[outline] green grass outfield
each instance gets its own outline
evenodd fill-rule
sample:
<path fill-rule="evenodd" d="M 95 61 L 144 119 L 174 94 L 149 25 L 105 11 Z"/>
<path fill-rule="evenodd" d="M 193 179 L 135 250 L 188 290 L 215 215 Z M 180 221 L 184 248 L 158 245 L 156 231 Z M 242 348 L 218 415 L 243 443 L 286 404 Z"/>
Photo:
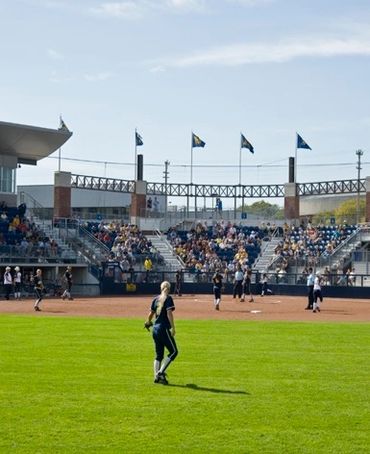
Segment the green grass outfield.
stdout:
<path fill-rule="evenodd" d="M 345 324 L 219 321 L 177 321 L 177 339 L 179 355 L 168 371 L 170 386 L 156 385 L 152 382 L 153 345 L 151 337 L 142 327 L 142 320 L 83 318 L 67 318 L 1 315 L 0 320 L 0 451 L 6 453 L 22 452 L 37 453 L 109 452 L 134 453 L 369 453 L 370 439 L 369 430 L 370 324 Z"/>

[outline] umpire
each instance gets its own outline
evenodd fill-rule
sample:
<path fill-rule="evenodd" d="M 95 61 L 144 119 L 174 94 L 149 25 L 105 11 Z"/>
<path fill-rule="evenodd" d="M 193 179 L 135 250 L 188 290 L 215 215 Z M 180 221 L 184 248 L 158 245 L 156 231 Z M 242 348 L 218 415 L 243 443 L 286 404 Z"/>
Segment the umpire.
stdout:
<path fill-rule="evenodd" d="M 305 310 L 311 310 L 313 309 L 314 295 L 314 276 L 312 267 L 310 267 L 308 271 L 309 271 L 309 273 L 307 279 L 308 299 L 308 304 Z"/>

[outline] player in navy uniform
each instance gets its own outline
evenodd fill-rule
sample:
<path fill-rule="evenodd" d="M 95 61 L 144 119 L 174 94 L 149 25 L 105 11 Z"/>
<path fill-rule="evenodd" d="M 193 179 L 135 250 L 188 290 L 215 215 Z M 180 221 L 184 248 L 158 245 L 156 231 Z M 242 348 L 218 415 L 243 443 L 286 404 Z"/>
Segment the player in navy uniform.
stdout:
<path fill-rule="evenodd" d="M 65 273 L 64 274 L 64 279 L 66 287 L 63 294 L 61 298 L 64 300 L 68 297 L 69 300 L 73 300 L 72 295 L 71 297 L 72 279 L 72 270 L 71 266 L 68 266 Z"/>
<path fill-rule="evenodd" d="M 42 271 L 41 269 L 37 269 L 36 274 L 33 278 L 34 290 L 35 290 L 36 298 L 37 298 L 34 305 L 34 310 L 37 311 L 42 311 L 39 307 L 43 297 L 44 286 L 42 280 Z"/>
<path fill-rule="evenodd" d="M 153 326 L 153 333 L 152 333 L 155 345 L 156 356 L 154 362 L 154 383 L 168 384 L 165 371 L 178 354 L 176 343 L 174 338 L 175 334 L 175 326 L 173 312 L 175 309 L 174 303 L 172 298 L 169 294 L 170 290 L 170 282 L 164 281 L 161 285 L 161 294 L 153 300 L 147 320 L 143 326 L 148 329 Z M 168 356 L 164 358 L 165 347 L 168 351 Z M 154 326 L 152 320 L 155 316 Z"/>
<path fill-rule="evenodd" d="M 213 283 L 214 296 L 214 300 L 215 310 L 219 310 L 219 307 L 221 300 L 222 280 L 223 278 L 218 269 L 216 272 L 213 277 L 212 279 Z"/>

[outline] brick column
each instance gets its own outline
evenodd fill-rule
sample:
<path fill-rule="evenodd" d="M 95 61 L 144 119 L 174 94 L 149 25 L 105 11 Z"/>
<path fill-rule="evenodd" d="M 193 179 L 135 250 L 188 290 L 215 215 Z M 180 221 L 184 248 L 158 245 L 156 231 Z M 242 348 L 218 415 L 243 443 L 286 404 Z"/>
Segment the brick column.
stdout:
<path fill-rule="evenodd" d="M 368 222 L 370 222 L 370 177 L 366 177 L 365 181 L 366 195 L 365 217 L 365 221 Z"/>
<path fill-rule="evenodd" d="M 284 214 L 286 219 L 298 219 L 300 212 L 299 197 L 297 194 L 297 187 L 296 183 L 286 183 L 284 189 L 285 189 L 284 202 Z"/>
<path fill-rule="evenodd" d="M 54 217 L 67 218 L 71 217 L 71 172 L 55 172 L 54 179 Z"/>
<path fill-rule="evenodd" d="M 140 180 L 136 181 L 135 188 L 135 192 L 131 196 L 131 204 L 130 211 L 131 223 L 139 226 L 140 222 L 139 217 L 145 217 L 146 205 L 146 200 L 147 182 Z"/>

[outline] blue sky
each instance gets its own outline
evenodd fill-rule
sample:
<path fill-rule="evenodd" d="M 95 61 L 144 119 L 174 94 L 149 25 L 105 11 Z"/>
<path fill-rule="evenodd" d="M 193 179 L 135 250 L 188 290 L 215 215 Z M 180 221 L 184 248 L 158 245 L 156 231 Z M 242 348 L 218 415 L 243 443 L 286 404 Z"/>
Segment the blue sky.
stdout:
<path fill-rule="evenodd" d="M 300 133 L 313 151 L 298 150 L 298 181 L 303 182 L 353 178 L 357 176 L 355 150 L 364 149 L 362 176 L 370 175 L 369 137 L 370 125 L 370 1 L 362 0 L 168 0 L 107 1 L 49 0 L 0 0 L 0 46 L 2 58 L 0 76 L 0 120 L 49 127 L 58 127 L 60 113 L 74 135 L 62 150 L 63 157 L 101 161 L 97 164 L 63 160 L 62 169 L 75 173 L 129 179 L 133 178 L 134 132 L 136 126 L 144 141 L 144 146 L 138 149 L 144 156 L 144 177 L 149 181 L 163 181 L 164 160 L 170 160 L 170 182 L 190 182 L 190 138 L 192 130 L 207 143 L 204 149 L 194 149 L 194 183 L 238 184 L 240 131 L 255 147 L 255 155 L 243 150 L 243 184 L 285 183 L 288 179 L 288 157 L 294 156 L 296 131 Z M 57 159 L 42 160 L 36 168 L 23 166 L 18 173 L 18 184 L 31 184 L 52 182 Z"/>

